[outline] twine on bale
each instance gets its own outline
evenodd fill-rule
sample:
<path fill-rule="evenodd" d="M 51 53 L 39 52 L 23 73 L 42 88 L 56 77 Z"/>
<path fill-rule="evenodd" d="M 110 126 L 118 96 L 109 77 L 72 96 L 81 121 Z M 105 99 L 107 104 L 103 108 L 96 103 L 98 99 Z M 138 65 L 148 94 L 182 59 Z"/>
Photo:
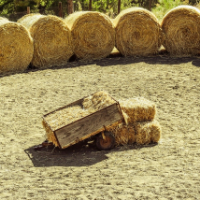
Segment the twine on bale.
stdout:
<path fill-rule="evenodd" d="M 150 55 L 157 54 L 159 49 L 161 45 L 161 29 L 158 20 L 154 14 L 147 10 L 143 8 L 130 8 L 123 11 L 115 18 L 113 22 L 115 26 L 116 32 L 116 47 L 122 55 L 127 56 L 146 56 Z"/>
<path fill-rule="evenodd" d="M 188 56 L 197 55 L 200 51 L 200 13 L 199 9 L 196 8 L 191 6 L 179 6 L 169 11 L 164 17 L 161 24 L 162 30 L 163 32 L 162 37 L 162 41 L 163 45 L 170 54 L 172 56 Z"/>
<path fill-rule="evenodd" d="M 103 13 L 90 11 L 80 11 L 69 15 L 69 16 L 64 19 L 65 23 L 67 24 L 71 31 L 73 44 L 73 48 L 74 52 L 77 57 L 78 58 L 82 60 L 92 60 L 104 58 L 108 56 L 111 52 L 113 49 L 115 45 L 115 31 L 114 26 L 109 17 Z"/>
<path fill-rule="evenodd" d="M 27 29 L 22 25 L 14 22 L 10 22 L 9 20 L 0 17 L 0 74 L 11 72 L 18 72 L 26 70 L 32 59 L 33 55 L 34 48 L 33 47 L 33 41 Z"/>
<path fill-rule="evenodd" d="M 28 14 L 18 20 L 18 23 L 21 23 L 29 29 L 30 33 L 34 40 L 34 54 L 32 62 L 32 65 L 36 67 L 41 69 L 48 68 L 55 66 L 61 66 L 67 64 L 69 58 L 73 55 L 70 30 L 61 18 L 51 15 L 46 16 L 38 14 Z"/>

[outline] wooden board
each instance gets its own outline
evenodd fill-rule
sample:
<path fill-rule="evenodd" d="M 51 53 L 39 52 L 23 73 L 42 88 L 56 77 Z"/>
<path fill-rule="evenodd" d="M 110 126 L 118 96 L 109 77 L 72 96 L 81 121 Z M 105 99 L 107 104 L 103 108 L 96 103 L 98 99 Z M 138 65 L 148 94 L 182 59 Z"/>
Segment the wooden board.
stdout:
<path fill-rule="evenodd" d="M 57 130 L 55 130 L 55 134 L 59 142 L 61 148 L 63 149 L 68 147 L 76 143 L 92 136 L 104 130 L 104 126 L 108 126 L 118 121 L 119 121 L 123 120 L 123 117 L 121 113 L 120 107 L 118 103 L 116 103 L 109 106 L 94 113 L 74 122 L 64 127 Z"/>

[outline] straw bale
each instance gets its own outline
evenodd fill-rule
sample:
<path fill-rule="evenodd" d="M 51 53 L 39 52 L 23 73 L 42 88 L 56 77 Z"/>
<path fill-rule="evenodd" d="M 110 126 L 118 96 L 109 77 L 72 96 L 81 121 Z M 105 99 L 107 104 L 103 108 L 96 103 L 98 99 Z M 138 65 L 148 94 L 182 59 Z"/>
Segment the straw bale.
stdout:
<path fill-rule="evenodd" d="M 38 14 L 28 14 L 17 21 L 29 29 L 30 33 L 34 40 L 34 54 L 32 62 L 32 65 L 36 67 L 41 69 L 48 68 L 55 66 L 60 66 L 65 65 L 71 56 L 73 55 L 71 37 L 71 33 L 69 29 L 62 19 L 58 17 L 51 15 L 46 16 Z"/>
<path fill-rule="evenodd" d="M 104 108 L 115 103 L 115 102 L 109 95 L 106 91 L 102 91 L 98 92 L 94 93 L 96 94 L 90 95 L 90 96 L 85 98 L 82 104 L 83 104 L 84 109 L 94 109 L 96 111 Z"/>
<path fill-rule="evenodd" d="M 122 55 L 127 56 L 145 56 L 150 55 L 157 54 L 159 49 L 161 45 L 161 28 L 157 18 L 156 17 L 153 13 L 143 8 L 139 8 L 134 7 L 136 8 L 131 8 L 124 10 L 115 18 L 113 24 L 114 22 L 116 33 L 116 47 Z"/>
<path fill-rule="evenodd" d="M 28 66 L 32 60 L 34 48 L 33 47 L 33 41 L 27 29 L 22 25 L 14 22 L 10 22 L 10 21 L 4 18 L 0 18 L 0 36 L 1 40 L 0 45 L 0 73 L 24 71 Z"/>
<path fill-rule="evenodd" d="M 136 143 L 139 144 L 148 144 L 152 142 L 158 142 L 161 136 L 161 128 L 159 122 L 155 120 L 148 122 L 138 122 L 134 124 L 135 129 L 136 133 Z"/>
<path fill-rule="evenodd" d="M 75 55 L 80 59 L 84 60 L 99 59 L 103 58 L 109 55 L 113 49 L 115 45 L 115 31 L 114 26 L 112 22 L 108 16 L 104 14 L 99 12 L 87 11 L 80 11 L 69 15 L 69 16 L 64 19 L 64 20 L 70 29 L 72 34 L 73 47 Z"/>
<path fill-rule="evenodd" d="M 146 121 L 150 121 L 154 119 L 156 112 L 156 105 L 152 102 L 142 97 L 135 97 L 137 98 L 132 98 L 125 100 L 119 100 L 120 105 L 122 110 L 124 112 L 123 114 L 127 125 L 128 124 L 132 124 L 136 122 Z"/>
<path fill-rule="evenodd" d="M 198 54 L 200 51 L 200 13 L 199 9 L 196 8 L 191 6 L 179 6 L 169 11 L 164 17 L 161 24 L 162 30 L 163 31 L 162 38 L 162 43 L 163 45 L 169 53 L 173 56 L 189 56 Z"/>

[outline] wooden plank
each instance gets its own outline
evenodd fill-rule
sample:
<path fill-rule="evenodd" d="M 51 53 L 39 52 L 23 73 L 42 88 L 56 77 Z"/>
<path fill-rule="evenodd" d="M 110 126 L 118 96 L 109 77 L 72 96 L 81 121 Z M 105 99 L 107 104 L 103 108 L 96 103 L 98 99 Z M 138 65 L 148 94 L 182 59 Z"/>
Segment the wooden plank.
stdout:
<path fill-rule="evenodd" d="M 73 13 L 73 0 L 67 0 L 68 4 L 68 15 Z"/>
<path fill-rule="evenodd" d="M 149 11 L 151 11 L 152 5 L 152 0 L 149 0 Z"/>
<path fill-rule="evenodd" d="M 59 14 L 58 12 L 59 17 L 63 17 L 62 8 L 62 2 L 59 2 L 58 6 L 59 10 Z"/>
<path fill-rule="evenodd" d="M 118 15 L 120 13 L 121 9 L 121 0 L 118 0 Z"/>
<path fill-rule="evenodd" d="M 27 7 L 27 14 L 30 14 L 30 7 Z"/>
<path fill-rule="evenodd" d="M 92 9 L 92 0 L 89 0 L 89 11 L 93 10 Z"/>
<path fill-rule="evenodd" d="M 77 143 L 77 142 L 87 138 L 95 132 L 96 135 L 100 131 L 104 130 L 104 126 L 107 126 L 112 124 L 120 120 L 122 120 L 122 116 L 120 112 L 119 111 L 118 104 L 116 103 L 96 112 L 90 115 L 64 127 L 55 131 L 58 140 L 61 147 L 61 148 L 65 148 L 69 146 L 70 143 Z"/>

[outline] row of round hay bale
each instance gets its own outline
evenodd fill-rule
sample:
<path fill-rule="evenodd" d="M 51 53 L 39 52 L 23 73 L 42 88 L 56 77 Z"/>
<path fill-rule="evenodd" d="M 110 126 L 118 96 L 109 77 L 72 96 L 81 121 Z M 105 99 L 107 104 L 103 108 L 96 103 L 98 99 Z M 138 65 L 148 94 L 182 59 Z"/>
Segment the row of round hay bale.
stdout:
<path fill-rule="evenodd" d="M 46 16 L 39 14 L 28 14 L 18 20 L 18 22 L 28 28 L 32 37 L 34 41 L 34 53 L 32 61 L 32 65 L 38 68 L 49 68 L 55 66 L 61 66 L 66 64 L 69 59 L 73 54 L 70 30 L 61 18 L 51 15 Z"/>
<path fill-rule="evenodd" d="M 0 74 L 10 72 L 16 72 L 23 71 L 27 68 L 30 63 L 32 59 L 34 50 L 33 45 L 33 41 L 28 31 L 24 26 L 14 22 L 10 22 L 9 20 L 0 17 Z"/>
<path fill-rule="evenodd" d="M 84 60 L 99 59 L 103 58 L 109 55 L 113 49 L 115 45 L 115 29 L 113 24 L 109 17 L 103 13 L 90 11 L 80 11 L 69 15 L 69 16 L 64 19 L 65 23 L 67 24 L 71 31 L 72 38 L 73 44 L 73 50 L 77 58 Z"/>
<path fill-rule="evenodd" d="M 130 8 L 123 11 L 113 20 L 103 13 L 87 11 L 76 12 L 70 15 L 63 20 L 60 18 L 52 15 L 46 16 L 38 14 L 30 14 L 25 16 L 18 20 L 19 23 L 11 22 L 1 17 L 0 24 L 0 35 L 1 39 L 0 48 L 0 72 L 11 71 L 17 71 L 26 69 L 30 62 L 37 68 L 47 68 L 55 66 L 65 65 L 74 52 L 78 58 L 83 60 L 100 59 L 109 55 L 115 46 L 123 56 L 145 56 L 157 54 L 162 43 L 171 56 L 184 56 L 195 55 L 200 52 L 200 12 L 197 8 L 190 6 L 179 6 L 168 12 L 163 19 L 161 25 L 153 13 L 143 8 Z M 33 52 L 33 40 L 34 42 L 34 55 Z M 31 39 L 30 34 L 34 40 Z"/>
<path fill-rule="evenodd" d="M 153 13 L 143 8 L 140 8 L 136 7 L 134 8 L 130 8 L 123 11 L 113 20 L 114 26 L 115 24 L 116 36 L 116 47 L 122 55 L 127 56 L 146 56 L 150 55 L 157 54 L 161 45 L 161 28 L 157 18 L 156 17 Z"/>
<path fill-rule="evenodd" d="M 170 55 L 175 56 L 185 56 L 196 55 L 200 53 L 200 10 L 192 6 L 179 6 L 169 11 L 164 17 L 161 24 L 162 29 L 163 33 L 162 40 L 163 45 L 170 54 Z"/>

